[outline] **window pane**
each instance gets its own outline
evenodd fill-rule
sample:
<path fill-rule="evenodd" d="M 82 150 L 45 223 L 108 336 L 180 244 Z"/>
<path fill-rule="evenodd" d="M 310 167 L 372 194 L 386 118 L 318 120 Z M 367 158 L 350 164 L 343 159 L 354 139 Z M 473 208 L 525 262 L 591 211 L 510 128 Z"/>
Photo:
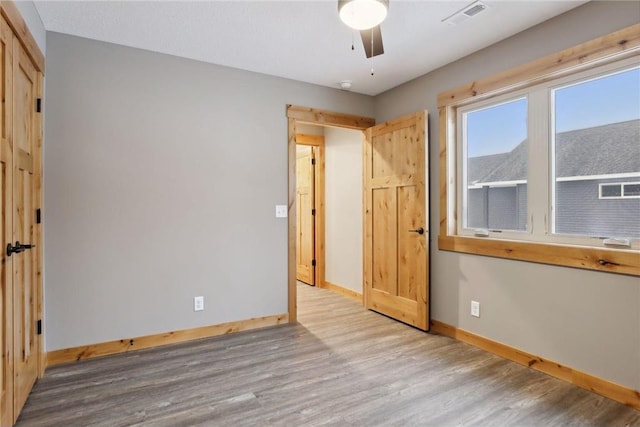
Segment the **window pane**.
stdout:
<path fill-rule="evenodd" d="M 629 177 L 640 176 L 640 73 L 640 69 L 636 68 L 553 90 L 555 111 L 554 137 L 555 164 L 554 195 L 554 233 L 606 237 L 640 237 L 640 198 L 623 198 L 621 183 L 628 181 Z M 630 191 L 637 191 L 631 186 Z"/>
<path fill-rule="evenodd" d="M 466 210 L 464 217 L 466 228 L 478 228 L 496 230 L 526 230 L 527 212 L 527 98 L 521 98 L 516 100 L 465 113 L 463 117 L 464 122 L 465 162 L 466 166 L 465 179 L 466 187 L 464 191 Z"/>
<path fill-rule="evenodd" d="M 627 197 L 640 197 L 640 183 L 636 184 L 625 184 L 624 187 L 624 196 Z"/>
<path fill-rule="evenodd" d="M 601 188 L 601 197 L 620 197 L 622 194 L 622 188 L 620 184 L 614 184 L 610 185 L 602 185 Z"/>

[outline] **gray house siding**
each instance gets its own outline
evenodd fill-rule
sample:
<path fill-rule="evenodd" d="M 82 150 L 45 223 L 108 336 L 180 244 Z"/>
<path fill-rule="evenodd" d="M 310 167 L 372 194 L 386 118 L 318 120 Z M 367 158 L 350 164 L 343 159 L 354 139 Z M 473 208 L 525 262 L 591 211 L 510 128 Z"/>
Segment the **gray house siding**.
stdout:
<path fill-rule="evenodd" d="M 527 214 L 527 189 L 526 184 L 517 184 L 519 185 L 500 187 L 490 187 L 486 186 L 478 189 L 469 189 L 468 198 L 468 228 L 490 229 L 509 230 L 526 230 Z"/>
<path fill-rule="evenodd" d="M 599 184 L 604 183 L 629 182 L 640 182 L 640 178 L 620 178 L 613 179 L 562 181 L 557 184 L 556 192 L 555 233 L 599 237 L 625 237 L 636 238 L 640 237 L 640 198 L 612 199 L 599 199 Z M 526 230 L 527 214 L 527 193 L 526 184 L 518 184 L 517 186 L 470 189 L 468 197 L 468 228 L 508 230 Z"/>
<path fill-rule="evenodd" d="M 556 202 L 556 233 L 586 235 L 596 237 L 627 237 L 636 238 L 640 237 L 640 199 L 636 198 L 616 199 L 599 199 L 599 183 L 628 182 L 640 182 L 640 178 L 632 179 L 621 179 L 608 179 L 559 182 L 557 186 Z"/>
<path fill-rule="evenodd" d="M 518 200 L 518 230 L 526 230 L 527 218 L 527 184 L 518 184 L 518 194 L 517 192 Z"/>
<path fill-rule="evenodd" d="M 503 229 L 512 230 L 516 228 L 517 218 L 517 213 L 518 207 L 516 186 L 511 187 L 503 187 L 491 188 L 488 193 L 489 218 L 488 225 L 488 229 Z"/>
<path fill-rule="evenodd" d="M 488 228 L 487 217 L 487 204 L 488 198 L 486 195 L 489 190 L 488 186 L 478 189 L 471 189 L 468 191 L 467 214 L 468 214 L 467 221 L 467 227 L 472 228 Z"/>

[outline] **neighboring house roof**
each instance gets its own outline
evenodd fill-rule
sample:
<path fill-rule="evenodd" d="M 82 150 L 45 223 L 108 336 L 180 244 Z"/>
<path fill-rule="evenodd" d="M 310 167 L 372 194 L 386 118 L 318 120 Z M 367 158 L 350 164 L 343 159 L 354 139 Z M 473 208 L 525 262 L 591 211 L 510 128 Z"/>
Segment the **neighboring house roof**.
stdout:
<path fill-rule="evenodd" d="M 640 120 L 629 121 L 559 133 L 556 138 L 556 161 L 557 177 L 571 177 L 628 173 L 640 173 Z M 526 166 L 528 141 L 524 140 L 510 152 L 484 156 L 468 158 L 468 183 L 498 182 L 526 180 Z"/>
<path fill-rule="evenodd" d="M 502 153 L 498 154 L 475 157 L 468 158 L 468 166 L 467 175 L 469 183 L 478 182 L 482 181 L 487 182 L 483 178 L 489 175 L 491 171 L 495 170 L 497 168 L 503 163 L 505 162 L 509 155 L 509 153 Z"/>

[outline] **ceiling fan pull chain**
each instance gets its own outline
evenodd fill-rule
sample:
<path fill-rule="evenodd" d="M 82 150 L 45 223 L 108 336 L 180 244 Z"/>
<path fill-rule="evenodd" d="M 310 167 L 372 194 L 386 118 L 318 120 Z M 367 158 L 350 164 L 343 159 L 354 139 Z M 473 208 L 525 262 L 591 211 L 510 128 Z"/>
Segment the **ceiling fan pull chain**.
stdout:
<path fill-rule="evenodd" d="M 353 51 L 355 50 L 354 43 L 354 36 L 355 30 L 352 30 L 352 39 L 351 50 Z"/>
<path fill-rule="evenodd" d="M 372 27 L 371 30 L 371 49 L 372 55 L 373 55 L 374 49 L 374 31 Z M 374 69 L 372 65 L 371 72 L 371 76 L 374 76 Z M 372 61 L 373 63 L 373 56 L 371 57 Z"/>

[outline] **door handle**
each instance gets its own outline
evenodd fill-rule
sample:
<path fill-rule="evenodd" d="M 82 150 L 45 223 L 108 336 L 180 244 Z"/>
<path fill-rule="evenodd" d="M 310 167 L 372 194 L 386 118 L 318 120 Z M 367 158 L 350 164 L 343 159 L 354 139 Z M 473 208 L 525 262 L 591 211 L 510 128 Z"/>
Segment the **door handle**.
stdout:
<path fill-rule="evenodd" d="M 10 256 L 15 253 L 19 253 L 24 251 L 35 247 L 35 245 L 31 244 L 22 244 L 21 245 L 19 241 L 15 241 L 15 246 L 10 243 L 7 244 L 6 252 L 7 256 Z"/>
<path fill-rule="evenodd" d="M 420 234 L 418 235 L 422 235 L 426 232 L 425 231 L 423 227 L 419 227 L 419 228 L 412 230 L 407 230 L 410 232 L 414 232 Z"/>
<path fill-rule="evenodd" d="M 16 253 L 19 253 L 23 251 L 19 242 L 15 242 L 18 244 L 15 246 L 14 246 L 10 243 L 7 244 L 6 250 L 6 254 L 9 258 L 12 254 Z"/>

